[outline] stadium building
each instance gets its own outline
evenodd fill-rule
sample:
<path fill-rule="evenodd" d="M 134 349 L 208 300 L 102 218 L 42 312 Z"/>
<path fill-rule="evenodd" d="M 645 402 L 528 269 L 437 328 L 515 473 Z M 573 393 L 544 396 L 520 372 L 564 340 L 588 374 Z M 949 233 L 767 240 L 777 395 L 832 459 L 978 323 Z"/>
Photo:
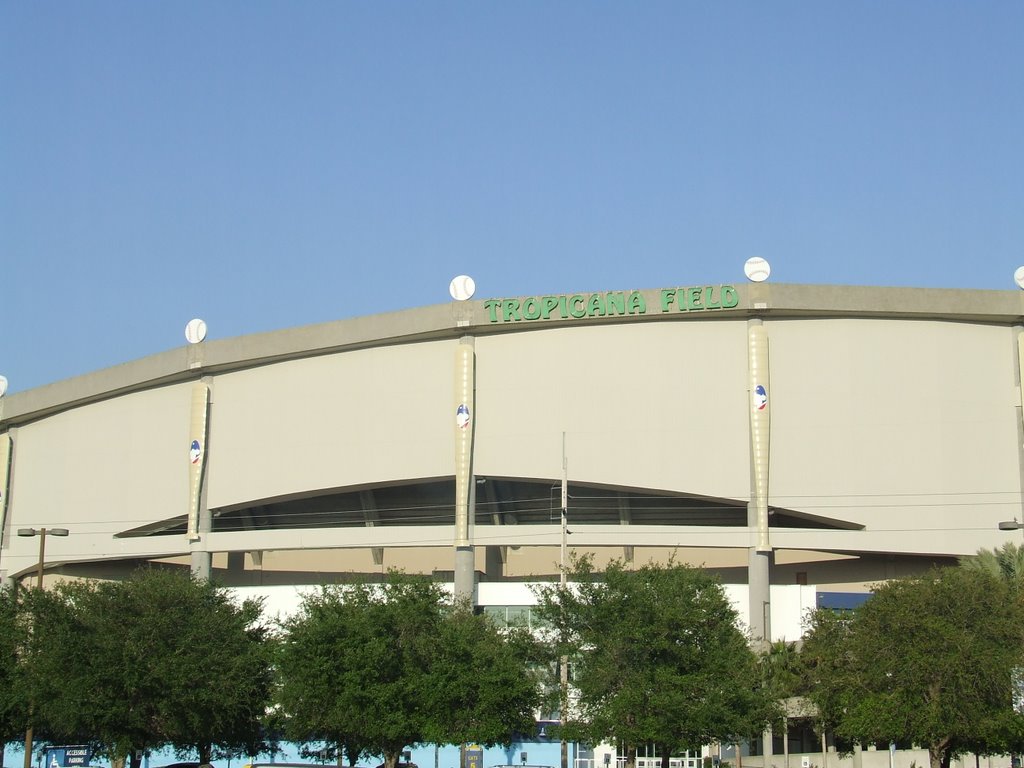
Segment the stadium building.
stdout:
<path fill-rule="evenodd" d="M 287 611 L 303 586 L 380 577 L 389 569 L 433 574 L 495 616 L 529 613 L 531 582 L 556 579 L 568 553 L 592 553 L 598 565 L 615 557 L 640 564 L 674 557 L 719 573 L 754 638 L 798 638 L 806 609 L 851 599 L 876 583 L 1001 545 L 1017 532 L 999 531 L 999 523 L 1021 518 L 1024 433 L 1021 384 L 1024 296 L 1021 292 L 787 285 L 762 282 L 463 301 L 209 342 L 198 322 L 188 326 L 193 343 L 119 366 L 0 398 L 1 576 L 12 581 L 35 576 L 41 529 L 69 535 L 45 539 L 45 578 L 118 578 L 144 562 L 172 563 L 246 591 L 262 592 Z"/>

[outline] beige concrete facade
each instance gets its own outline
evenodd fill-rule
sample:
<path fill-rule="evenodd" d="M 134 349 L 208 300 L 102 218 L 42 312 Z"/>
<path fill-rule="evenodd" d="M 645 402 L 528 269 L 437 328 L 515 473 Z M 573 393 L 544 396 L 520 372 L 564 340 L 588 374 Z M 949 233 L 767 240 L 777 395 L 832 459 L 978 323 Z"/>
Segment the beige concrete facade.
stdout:
<path fill-rule="evenodd" d="M 1024 307 L 1021 292 L 796 286 L 765 284 L 728 286 L 706 286 L 621 293 L 623 310 L 605 294 L 453 303 L 189 346 L 0 399 L 0 430 L 12 447 L 4 493 L 0 573 L 16 579 L 36 567 L 37 543 L 16 535 L 19 528 L 65 527 L 71 536 L 47 542 L 47 559 L 54 574 L 108 576 L 146 560 L 187 563 L 194 552 L 213 552 L 213 570 L 229 583 L 308 583 L 377 575 L 389 568 L 444 573 L 453 570 L 455 417 L 453 359 L 461 337 L 474 336 L 476 374 L 474 444 L 476 569 L 484 580 L 521 579 L 556 574 L 560 555 L 559 492 L 564 448 L 570 492 L 570 548 L 639 562 L 671 556 L 715 569 L 730 583 L 743 583 L 755 533 L 746 520 L 752 493 L 748 330 L 754 317 L 769 337 L 769 495 L 772 584 L 808 583 L 842 591 L 921 569 L 1007 541 L 997 522 L 1022 517 L 1021 401 L 1018 346 Z M 210 388 L 202 510 L 212 529 L 191 542 L 184 529 L 189 503 L 189 427 L 191 390 L 197 380 Z"/>

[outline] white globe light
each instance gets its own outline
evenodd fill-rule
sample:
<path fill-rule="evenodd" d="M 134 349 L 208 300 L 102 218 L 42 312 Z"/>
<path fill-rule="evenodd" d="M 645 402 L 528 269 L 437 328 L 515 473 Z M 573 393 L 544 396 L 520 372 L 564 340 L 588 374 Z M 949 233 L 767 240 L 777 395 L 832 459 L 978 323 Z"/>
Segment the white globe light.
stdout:
<path fill-rule="evenodd" d="M 762 282 L 768 279 L 771 271 L 770 264 L 764 258 L 758 257 L 751 257 L 744 263 L 744 272 L 747 278 L 753 282 Z"/>
<path fill-rule="evenodd" d="M 465 301 L 471 298 L 475 292 L 475 281 L 470 277 L 466 275 L 459 275 L 452 279 L 449 286 L 449 293 L 454 300 L 461 301 Z"/>
<path fill-rule="evenodd" d="M 1014 280 L 1016 284 L 1019 288 L 1024 289 L 1024 265 L 1016 269 L 1014 273 Z"/>
<path fill-rule="evenodd" d="M 202 319 L 196 318 L 189 321 L 185 328 L 185 337 L 189 344 L 197 344 L 203 341 L 207 334 L 207 325 Z"/>

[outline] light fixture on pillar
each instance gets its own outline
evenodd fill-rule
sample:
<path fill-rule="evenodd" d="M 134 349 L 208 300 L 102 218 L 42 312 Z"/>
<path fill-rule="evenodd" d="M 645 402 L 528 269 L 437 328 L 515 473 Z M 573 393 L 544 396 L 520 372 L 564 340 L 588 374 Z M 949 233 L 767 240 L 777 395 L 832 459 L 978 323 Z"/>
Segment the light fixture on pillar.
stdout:
<path fill-rule="evenodd" d="M 185 338 L 189 344 L 197 344 L 201 342 L 206 338 L 207 332 L 207 325 L 202 319 L 194 318 L 187 323 L 185 329 Z"/>
<path fill-rule="evenodd" d="M 769 262 L 763 258 L 754 256 L 748 259 L 744 264 L 744 272 L 746 277 L 752 282 L 764 282 L 770 276 L 771 270 Z"/>
<path fill-rule="evenodd" d="M 449 292 L 452 298 L 457 301 L 467 301 L 475 294 L 475 282 L 472 277 L 465 275 L 459 275 L 452 279 L 449 285 Z"/>

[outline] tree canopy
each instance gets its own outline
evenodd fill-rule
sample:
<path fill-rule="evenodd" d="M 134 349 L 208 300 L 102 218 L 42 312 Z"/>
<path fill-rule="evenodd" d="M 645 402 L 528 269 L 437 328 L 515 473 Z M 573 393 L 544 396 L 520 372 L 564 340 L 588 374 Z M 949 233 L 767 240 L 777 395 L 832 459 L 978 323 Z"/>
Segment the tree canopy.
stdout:
<path fill-rule="evenodd" d="M 14 589 L 2 588 L 0 592 L 0 750 L 8 742 L 23 734 L 27 723 L 27 714 L 25 706 L 25 697 L 21 695 L 18 660 L 26 637 L 25 624 L 20 618 Z"/>
<path fill-rule="evenodd" d="M 806 679 L 802 660 L 795 641 L 778 640 L 769 644 L 759 656 L 758 663 L 761 679 L 761 685 L 767 695 L 772 701 L 781 702 L 792 697 L 802 695 L 806 688 Z M 783 725 L 781 718 L 783 713 L 781 709 L 774 713 L 777 717 L 773 725 Z"/>
<path fill-rule="evenodd" d="M 33 626 L 25 669 L 36 722 L 56 738 L 92 741 L 117 764 L 128 757 L 136 768 L 144 752 L 171 744 L 181 752 L 196 751 L 201 762 L 209 762 L 214 746 L 254 754 L 259 751 L 261 720 L 269 700 L 271 675 L 266 628 L 260 624 L 261 604 L 255 600 L 236 606 L 224 589 L 169 570 L 142 570 L 123 582 L 72 582 L 47 592 L 32 590 L 26 595 Z"/>
<path fill-rule="evenodd" d="M 1005 583 L 979 570 L 949 568 L 884 584 L 850 617 L 818 612 L 803 648 L 812 669 L 812 697 L 820 707 L 823 720 L 840 735 L 857 742 L 914 742 L 928 747 L 932 768 L 947 768 L 951 759 L 968 750 L 987 755 L 1021 746 L 1024 723 L 1012 710 L 1011 670 L 1024 662 L 1020 606 Z"/>
<path fill-rule="evenodd" d="M 509 743 L 517 730 L 533 729 L 533 710 L 538 702 L 537 688 L 518 642 L 504 636 L 484 617 L 475 615 L 466 607 L 452 606 L 439 585 L 392 572 L 387 583 L 324 588 L 305 597 L 298 613 L 285 622 L 278 665 L 281 680 L 279 698 L 287 735 L 300 742 L 323 741 L 355 763 L 362 754 L 383 755 L 389 768 L 394 766 L 404 748 L 427 741 L 450 743 L 477 741 L 484 744 Z"/>
<path fill-rule="evenodd" d="M 538 657 L 535 640 L 525 628 L 501 630 L 487 617 L 464 608 L 446 613 L 431 664 L 431 692 L 426 700 L 430 708 L 438 713 L 446 713 L 437 721 L 442 728 L 428 732 L 430 740 L 449 744 L 476 743 L 490 746 L 510 743 L 514 734 L 532 734 L 535 727 L 535 712 L 540 704 L 538 679 L 533 670 L 533 663 Z"/>
<path fill-rule="evenodd" d="M 819 609 L 811 614 L 808 631 L 803 641 L 800 653 L 800 659 L 809 698 L 813 701 L 818 711 L 817 720 L 822 730 L 835 731 L 845 710 L 847 696 L 855 684 L 856 670 L 852 662 L 849 637 L 853 617 L 851 613 L 824 609 Z"/>
<path fill-rule="evenodd" d="M 606 739 L 624 744 L 628 766 L 634 764 L 638 746 L 656 744 L 666 766 L 669 755 L 679 750 L 699 750 L 703 744 L 761 732 L 771 712 L 770 697 L 758 684 L 757 660 L 738 624 L 738 617 L 719 583 L 704 571 L 673 563 L 664 566 L 649 564 L 632 571 L 621 561 L 613 561 L 602 574 L 595 574 L 588 559 L 577 559 L 568 575 L 570 585 L 539 588 L 540 613 L 550 624 L 560 652 L 570 658 L 574 698 L 567 713 L 566 736 L 595 743 Z"/>
<path fill-rule="evenodd" d="M 976 555 L 960 559 L 961 566 L 969 569 L 982 571 L 1006 582 L 1011 589 L 1019 593 L 1024 593 L 1024 546 L 1008 542 L 995 550 L 981 549 Z"/>

